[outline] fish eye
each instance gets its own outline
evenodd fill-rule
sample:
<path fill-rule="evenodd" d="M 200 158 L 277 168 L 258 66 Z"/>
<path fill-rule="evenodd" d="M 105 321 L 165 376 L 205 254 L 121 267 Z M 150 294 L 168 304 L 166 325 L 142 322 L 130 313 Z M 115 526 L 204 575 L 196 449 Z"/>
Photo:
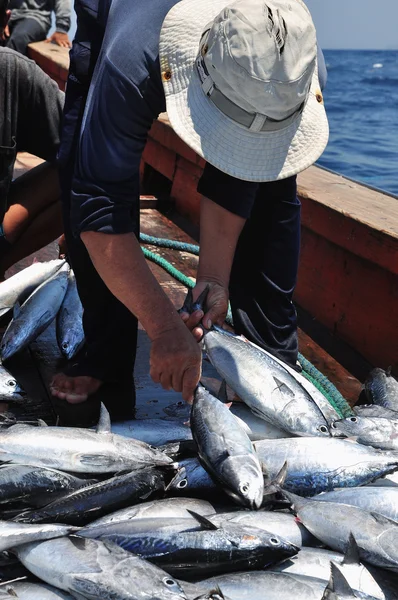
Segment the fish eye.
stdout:
<path fill-rule="evenodd" d="M 177 487 L 180 489 L 184 489 L 188 484 L 188 483 L 187 479 L 182 479 L 179 483 L 178 481 Z"/>
<path fill-rule="evenodd" d="M 322 425 L 319 427 L 319 431 L 323 433 L 328 433 L 328 429 L 325 425 Z"/>
<path fill-rule="evenodd" d="M 165 584 L 166 585 L 170 587 L 176 585 L 176 583 L 173 579 L 165 577 L 163 580 Z"/>
<path fill-rule="evenodd" d="M 241 485 L 240 488 L 241 493 L 246 494 L 249 492 L 249 485 L 246 483 L 245 483 Z"/>
<path fill-rule="evenodd" d="M 68 347 L 68 342 L 63 342 L 62 347 L 63 349 L 67 349 Z"/>
<path fill-rule="evenodd" d="M 16 385 L 16 381 L 14 380 L 10 380 L 7 382 L 7 386 L 8 385 L 11 387 L 15 387 Z"/>
<path fill-rule="evenodd" d="M 273 537 L 271 539 L 270 537 L 270 541 L 273 545 L 277 545 L 279 544 L 279 540 L 277 538 Z"/>
<path fill-rule="evenodd" d="M 350 421 L 354 423 L 358 422 L 357 421 L 357 417 L 350 417 Z"/>

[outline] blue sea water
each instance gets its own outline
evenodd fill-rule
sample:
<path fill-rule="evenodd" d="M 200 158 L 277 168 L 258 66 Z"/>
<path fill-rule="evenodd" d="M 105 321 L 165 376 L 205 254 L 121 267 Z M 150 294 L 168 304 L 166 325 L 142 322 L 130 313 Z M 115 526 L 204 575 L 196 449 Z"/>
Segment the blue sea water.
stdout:
<path fill-rule="evenodd" d="M 356 180 L 386 191 L 398 195 L 398 50 L 384 51 L 359 51 L 325 50 L 324 54 L 328 70 L 328 80 L 324 94 L 330 129 L 330 137 L 328 145 L 318 164 Z"/>

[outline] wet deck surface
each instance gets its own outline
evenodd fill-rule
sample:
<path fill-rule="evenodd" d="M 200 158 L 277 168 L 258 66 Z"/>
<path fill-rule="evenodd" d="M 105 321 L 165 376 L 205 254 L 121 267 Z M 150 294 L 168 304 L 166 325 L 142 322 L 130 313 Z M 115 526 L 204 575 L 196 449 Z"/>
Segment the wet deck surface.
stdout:
<path fill-rule="evenodd" d="M 54 322 L 27 350 L 9 361 L 6 366 L 24 388 L 29 396 L 22 405 L 0 405 L 20 418 L 41 417 L 49 423 L 54 423 L 58 409 L 49 392 L 48 386 L 52 376 L 62 365 L 62 360 L 56 341 Z M 156 418 L 164 415 L 163 408 L 170 404 L 181 400 L 180 394 L 172 391 L 164 391 L 160 386 L 153 383 L 149 375 L 149 354 L 150 342 L 145 332 L 140 328 L 138 340 L 137 359 L 135 369 L 135 379 L 137 398 L 137 418 Z M 300 351 L 336 385 L 346 399 L 352 404 L 357 400 L 362 385 L 301 330 L 299 334 Z M 195 242 L 190 237 L 165 216 L 153 208 L 143 208 L 141 212 L 141 232 L 157 236 L 188 242 Z M 182 305 L 187 290 L 160 267 L 151 262 L 148 264 L 177 309 Z M 186 275 L 192 276 L 196 273 L 197 257 L 184 253 L 151 247 L 151 250 L 165 258 Z M 8 276 L 31 264 L 34 258 L 45 261 L 57 257 L 57 245 L 55 242 L 34 255 L 15 265 L 7 274 Z M 203 375 L 210 388 L 216 389 L 219 379 L 214 369 L 208 362 L 204 361 L 203 368 Z"/>

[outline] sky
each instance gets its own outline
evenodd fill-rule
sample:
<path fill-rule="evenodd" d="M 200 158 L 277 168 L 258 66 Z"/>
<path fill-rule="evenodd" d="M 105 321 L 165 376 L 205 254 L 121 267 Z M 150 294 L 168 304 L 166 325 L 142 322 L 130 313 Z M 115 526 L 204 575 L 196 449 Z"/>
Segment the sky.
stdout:
<path fill-rule="evenodd" d="M 319 43 L 323 49 L 398 49 L 398 0 L 304 0 L 312 14 L 317 30 Z"/>
<path fill-rule="evenodd" d="M 311 12 L 317 29 L 319 42 L 323 49 L 398 49 L 398 0 L 304 0 Z M 73 14 L 71 35 L 75 32 L 75 15 Z"/>

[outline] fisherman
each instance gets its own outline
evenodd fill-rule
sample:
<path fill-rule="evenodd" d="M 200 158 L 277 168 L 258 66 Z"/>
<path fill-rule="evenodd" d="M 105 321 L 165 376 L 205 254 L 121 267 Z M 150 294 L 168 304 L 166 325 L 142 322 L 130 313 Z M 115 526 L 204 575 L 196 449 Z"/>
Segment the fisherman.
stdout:
<path fill-rule="evenodd" d="M 230 299 L 236 331 L 294 366 L 297 359 L 297 323 L 292 298 L 297 276 L 300 235 L 300 206 L 296 191 L 296 174 L 311 165 L 322 154 L 328 139 L 328 125 L 322 97 L 322 73 L 318 73 L 316 32 L 309 12 L 302 1 L 214 0 L 149 1 L 113 0 L 79 135 L 80 121 L 85 94 L 71 102 L 65 118 L 70 120 L 64 159 L 63 192 L 66 238 L 84 309 L 84 324 L 87 343 L 84 356 L 68 370 L 53 377 L 52 393 L 70 403 L 83 403 L 106 383 L 129 377 L 133 369 L 137 337 L 137 319 L 142 323 L 151 341 L 150 372 L 154 381 L 182 393 L 185 400 L 190 401 L 201 374 L 200 329 L 224 321 Z M 201 247 L 194 299 L 209 285 L 205 311 L 180 317 L 149 269 L 139 246 L 139 165 L 152 121 L 165 110 L 176 133 L 207 162 L 197 190 L 203 195 L 201 205 Z M 70 79 L 79 71 L 77 61 Z"/>
<path fill-rule="evenodd" d="M 37 42 L 45 40 L 51 27 L 51 17 L 53 11 L 55 15 L 55 21 L 56 31 L 45 41 L 54 43 L 62 47 L 69 48 L 71 45 L 68 35 L 71 22 L 71 4 L 70 0 L 10 0 L 11 17 L 9 22 L 5 29 L 3 37 L 6 46 L 22 54 L 27 55 L 27 48 L 30 43 Z"/>
<path fill-rule="evenodd" d="M 7 48 L 0 48 L 0 105 L 1 109 L 0 132 L 0 279 L 4 279 L 4 273 L 11 265 L 48 244 L 62 234 L 63 228 L 58 175 L 55 163 L 60 140 L 60 130 L 64 98 L 56 83 L 52 80 L 31 60 Z M 26 151 L 48 161 L 13 181 L 13 171 L 16 155 L 20 151 Z M 9 18 L 8 0 L 0 0 L 0 33 L 5 29 Z"/>

